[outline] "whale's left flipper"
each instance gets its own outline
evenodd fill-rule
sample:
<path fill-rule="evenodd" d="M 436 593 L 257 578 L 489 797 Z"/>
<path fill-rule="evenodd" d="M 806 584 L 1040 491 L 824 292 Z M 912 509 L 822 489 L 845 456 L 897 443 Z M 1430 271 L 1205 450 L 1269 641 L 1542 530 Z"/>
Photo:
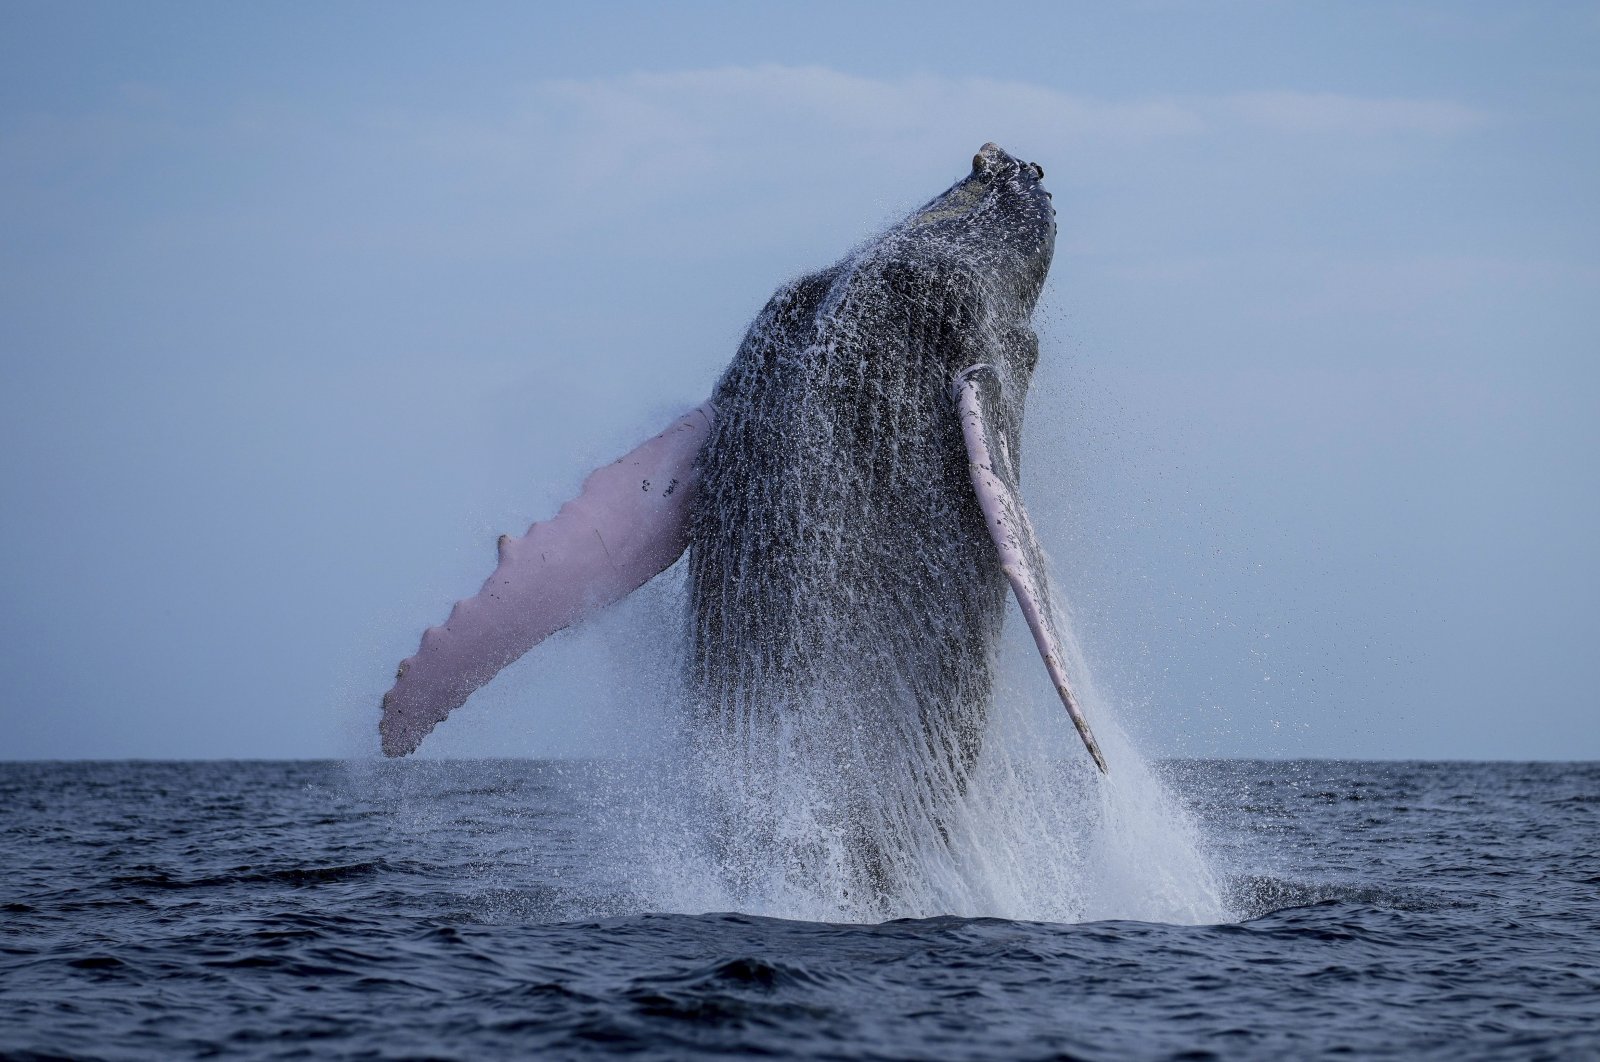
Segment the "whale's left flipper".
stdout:
<path fill-rule="evenodd" d="M 1002 429 L 1003 405 L 1000 376 L 994 366 L 985 363 L 971 366 L 957 373 L 952 387 L 968 455 L 971 479 L 1004 573 L 1014 592 L 1051 679 L 1066 710 L 1100 771 L 1107 772 L 1106 762 L 1069 687 L 1063 665 L 1043 555 L 1022 502 L 1017 465 Z"/>
<path fill-rule="evenodd" d="M 501 670 L 552 633 L 625 596 L 670 566 L 684 552 L 690 502 L 697 484 L 695 462 L 712 424 L 714 410 L 709 402 L 688 413 L 661 434 L 587 478 L 578 497 L 565 504 L 551 520 L 534 524 L 522 538 L 500 537 L 498 566 L 475 597 L 457 602 L 444 624 L 425 631 L 418 652 L 400 664 L 395 685 L 384 695 L 380 732 L 384 754 L 395 758 L 412 752 L 432 728 Z"/>

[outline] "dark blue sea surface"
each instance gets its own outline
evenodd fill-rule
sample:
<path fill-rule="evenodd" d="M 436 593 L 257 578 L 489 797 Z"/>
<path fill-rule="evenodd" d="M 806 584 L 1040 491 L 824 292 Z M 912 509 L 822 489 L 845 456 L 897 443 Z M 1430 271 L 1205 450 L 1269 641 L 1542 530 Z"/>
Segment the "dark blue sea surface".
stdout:
<path fill-rule="evenodd" d="M 608 772 L 593 765 L 502 761 L 355 766 L 327 763 L 0 763 L 0 1053 L 9 1058 L 414 1058 L 751 1056 L 842 1059 L 1287 1058 L 1340 1054 L 1364 1058 L 1600 1058 L 1600 764 L 1177 762 L 1159 770 L 1193 810 L 1238 921 L 1202 926 L 1116 920 L 1070 924 L 951 917 L 834 925 L 730 913 L 653 913 L 596 841 L 594 793 Z"/>

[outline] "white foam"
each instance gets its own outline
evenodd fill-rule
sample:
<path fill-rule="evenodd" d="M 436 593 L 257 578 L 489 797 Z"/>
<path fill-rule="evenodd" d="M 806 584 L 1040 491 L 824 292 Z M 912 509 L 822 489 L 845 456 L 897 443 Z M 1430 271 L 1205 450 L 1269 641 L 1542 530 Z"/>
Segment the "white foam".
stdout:
<path fill-rule="evenodd" d="M 863 817 L 841 819 L 855 805 L 849 767 L 805 759 L 810 744 L 786 733 L 772 771 L 743 764 L 741 777 L 716 776 L 727 765 L 702 761 L 695 742 L 682 741 L 649 768 L 632 765 L 607 798 L 602 815 L 638 906 L 687 914 L 729 910 L 800 920 L 852 922 L 946 915 L 1068 922 L 1113 919 L 1199 924 L 1234 920 L 1196 822 L 1118 724 L 1113 706 L 1095 690 L 1082 654 L 1067 632 L 1069 667 L 1111 767 L 1107 776 L 1097 773 L 1046 681 L 1019 618 L 1011 616 L 1000 664 L 1000 676 L 982 753 L 963 794 L 931 814 L 920 814 L 918 800 L 927 788 L 891 763 L 874 777 L 877 798 Z M 859 850 L 864 841 L 890 866 L 868 873 Z"/>

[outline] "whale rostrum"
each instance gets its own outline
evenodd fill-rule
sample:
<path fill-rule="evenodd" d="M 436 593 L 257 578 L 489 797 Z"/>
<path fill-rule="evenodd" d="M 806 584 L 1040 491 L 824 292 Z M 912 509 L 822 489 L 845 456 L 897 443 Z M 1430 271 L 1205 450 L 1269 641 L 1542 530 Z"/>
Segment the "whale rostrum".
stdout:
<path fill-rule="evenodd" d="M 1044 556 L 1021 500 L 1020 442 L 1024 402 L 1039 348 L 1029 321 L 1054 253 L 1055 214 L 1039 168 L 986 143 L 966 178 L 837 264 L 781 287 L 757 318 L 709 400 L 621 459 L 590 474 L 578 496 L 520 538 L 500 537 L 498 566 L 480 590 L 427 632 L 385 696 L 380 729 L 384 754 L 402 757 L 496 673 L 554 632 L 625 596 L 690 553 L 686 693 L 704 747 L 738 747 L 775 765 L 803 745 L 840 764 L 900 762 L 944 779 L 941 792 L 959 791 L 978 754 L 990 700 L 1006 585 L 1014 592 L 1057 694 L 1100 772 L 1107 765 L 1068 682 Z M 760 736 L 798 729 L 808 736 L 780 747 Z"/>

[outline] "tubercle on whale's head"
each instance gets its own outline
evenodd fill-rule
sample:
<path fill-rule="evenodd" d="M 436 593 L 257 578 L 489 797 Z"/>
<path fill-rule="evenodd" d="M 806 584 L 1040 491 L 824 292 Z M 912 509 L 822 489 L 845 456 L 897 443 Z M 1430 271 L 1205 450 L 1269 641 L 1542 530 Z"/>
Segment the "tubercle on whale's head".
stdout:
<path fill-rule="evenodd" d="M 989 142 L 974 155 L 971 172 L 914 213 L 892 231 L 924 253 L 962 268 L 980 271 L 1019 301 L 1018 309 L 1024 317 L 1031 314 L 1051 264 L 1057 228 L 1051 194 L 1043 188 L 1044 169 L 1036 163 L 1022 161 Z"/>

